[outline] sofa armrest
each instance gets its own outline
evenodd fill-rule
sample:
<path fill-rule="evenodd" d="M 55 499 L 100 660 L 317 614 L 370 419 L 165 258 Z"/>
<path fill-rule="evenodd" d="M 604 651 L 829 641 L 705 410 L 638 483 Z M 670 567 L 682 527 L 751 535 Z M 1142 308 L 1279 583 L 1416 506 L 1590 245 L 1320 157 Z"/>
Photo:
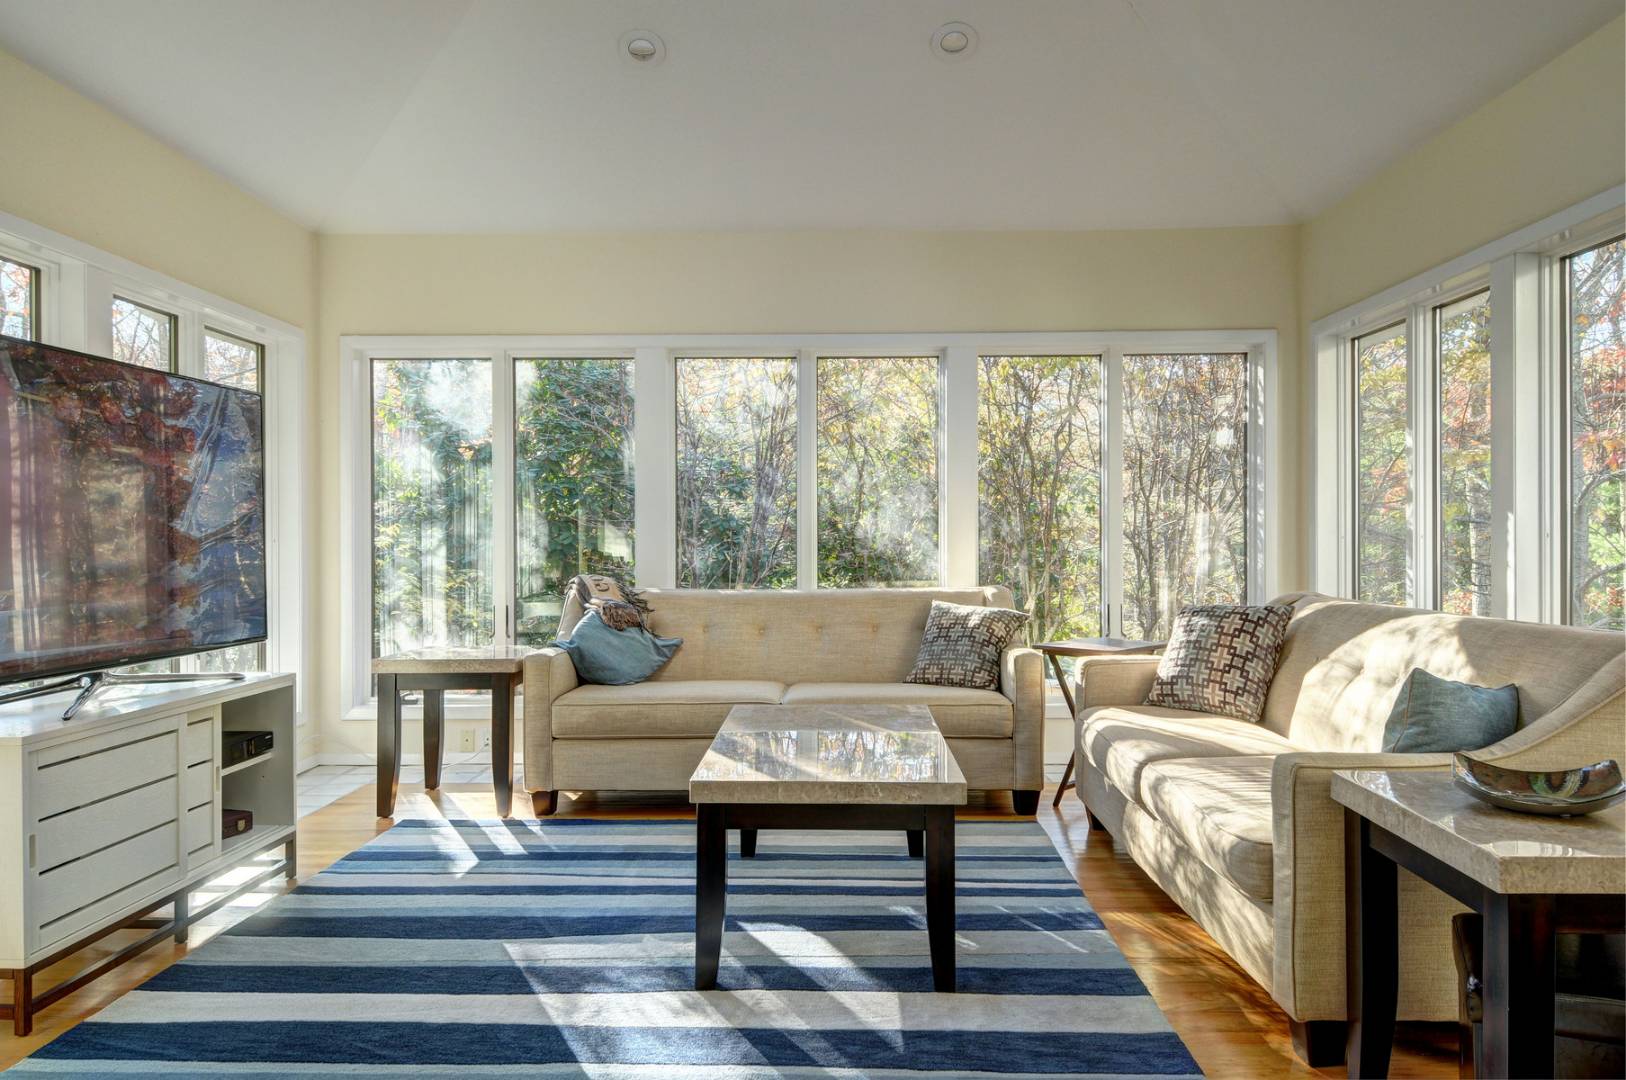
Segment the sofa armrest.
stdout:
<path fill-rule="evenodd" d="M 1083 658 L 1079 663 L 1075 677 L 1074 703 L 1079 713 L 1088 708 L 1112 705 L 1139 705 L 1144 703 L 1153 683 L 1160 659 L 1156 656 L 1137 655 Z"/>
<path fill-rule="evenodd" d="M 1012 790 L 1037 791 L 1043 787 L 1043 748 L 1046 696 L 1043 659 L 1040 653 L 1029 647 L 1019 646 L 1006 649 L 1001 658 L 1000 690 L 1013 704 L 1013 769 Z"/>
<path fill-rule="evenodd" d="M 547 647 L 526 656 L 523 665 L 524 722 L 523 729 L 524 775 L 525 787 L 529 792 L 553 790 L 551 745 L 552 741 L 551 725 L 552 709 L 555 700 L 578 685 L 577 673 L 567 652 L 555 647 Z"/>

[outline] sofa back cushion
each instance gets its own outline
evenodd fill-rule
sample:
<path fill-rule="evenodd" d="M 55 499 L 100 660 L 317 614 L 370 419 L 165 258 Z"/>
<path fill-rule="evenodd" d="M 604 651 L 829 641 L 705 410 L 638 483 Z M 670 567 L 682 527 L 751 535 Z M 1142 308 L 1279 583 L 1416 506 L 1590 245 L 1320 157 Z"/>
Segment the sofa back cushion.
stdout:
<path fill-rule="evenodd" d="M 684 645 L 653 679 L 771 679 L 788 685 L 803 682 L 902 682 L 914 664 L 932 600 L 991 607 L 1012 607 L 1011 593 L 1001 586 L 957 589 L 870 589 L 802 591 L 646 590 L 644 596 L 651 608 L 650 630 L 657 635 L 684 638 Z"/>
<path fill-rule="evenodd" d="M 1294 613 L 1263 714 L 1263 724 L 1307 750 L 1373 752 L 1381 749 L 1384 727 L 1402 685 L 1415 667 L 1441 678 L 1491 687 L 1515 684 L 1519 694 L 1519 725 L 1528 725 L 1556 707 L 1626 648 L 1623 635 L 1544 624 L 1450 615 L 1332 598 L 1316 594 L 1289 594 L 1271 602 L 1293 606 Z"/>

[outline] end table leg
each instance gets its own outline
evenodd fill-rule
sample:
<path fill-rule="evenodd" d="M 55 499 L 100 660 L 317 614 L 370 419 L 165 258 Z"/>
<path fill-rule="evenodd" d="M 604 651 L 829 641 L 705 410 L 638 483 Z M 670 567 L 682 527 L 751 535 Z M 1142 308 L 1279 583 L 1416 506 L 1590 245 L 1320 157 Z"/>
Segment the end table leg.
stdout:
<path fill-rule="evenodd" d="M 401 727 L 396 675 L 384 674 L 377 676 L 377 729 L 376 738 L 377 760 L 377 816 L 381 818 L 392 817 L 399 784 Z"/>
<path fill-rule="evenodd" d="M 715 989 L 726 910 L 727 833 L 722 805 L 702 804 L 697 807 L 695 986 L 697 990 Z"/>
<path fill-rule="evenodd" d="M 514 688 L 513 676 L 499 675 L 492 678 L 492 707 L 491 732 L 493 781 L 497 813 L 502 818 L 510 818 L 512 809 L 513 775 L 512 722 Z"/>
<path fill-rule="evenodd" d="M 1346 984 L 1348 1024 L 1346 1059 L 1348 1077 L 1384 1077 L 1388 1075 L 1397 1006 L 1398 974 L 1398 894 L 1397 865 L 1370 847 L 1371 822 L 1350 810 L 1346 810 Z"/>
<path fill-rule="evenodd" d="M 1074 772 L 1076 755 L 1071 753 L 1065 767 L 1064 772 L 1053 799 L 1053 808 L 1059 808 L 1065 791 L 1074 786 L 1072 778 Z"/>
<path fill-rule="evenodd" d="M 906 831 L 908 853 L 910 858 L 918 859 L 923 857 L 924 851 L 924 831 L 911 829 Z"/>
<path fill-rule="evenodd" d="M 444 690 L 430 689 L 423 692 L 424 787 L 429 790 L 439 789 L 441 781 L 442 754 L 444 721 Z"/>
<path fill-rule="evenodd" d="M 1552 896 L 1532 894 L 1487 894 L 1483 926 L 1484 985 L 1483 1068 L 1486 1075 L 1501 1077 L 1548 1077 L 1554 1074 L 1555 995 L 1554 916 Z"/>
<path fill-rule="evenodd" d="M 742 829 L 740 831 L 740 853 L 742 858 L 754 858 L 756 854 L 758 834 L 758 829 Z"/>
<path fill-rule="evenodd" d="M 950 806 L 935 806 L 926 808 L 925 861 L 927 930 L 935 991 L 954 992 L 956 988 L 955 955 L 955 937 L 956 933 L 955 892 L 954 808 Z"/>

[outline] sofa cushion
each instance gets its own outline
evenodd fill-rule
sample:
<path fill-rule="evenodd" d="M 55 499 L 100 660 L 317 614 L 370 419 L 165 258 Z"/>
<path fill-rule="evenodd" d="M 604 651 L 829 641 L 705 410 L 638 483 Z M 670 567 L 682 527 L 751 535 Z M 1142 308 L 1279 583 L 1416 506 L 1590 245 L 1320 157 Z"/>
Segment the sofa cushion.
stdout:
<path fill-rule="evenodd" d="M 786 688 L 783 704 L 923 704 L 929 706 L 935 720 L 945 736 L 959 738 L 1010 738 L 1013 726 L 1012 702 L 1001 693 L 967 688 L 898 683 L 799 683 Z"/>
<path fill-rule="evenodd" d="M 1145 805 L 1141 794 L 1142 772 L 1152 762 L 1170 759 L 1249 755 L 1272 755 L 1299 749 L 1280 735 L 1256 724 L 1228 718 L 1146 705 L 1140 706 L 1108 706 L 1080 713 L 1080 743 L 1090 763 L 1131 800 Z"/>
<path fill-rule="evenodd" d="M 1161 760 L 1146 765 L 1140 781 L 1144 808 L 1176 834 L 1199 860 L 1257 901 L 1273 900 L 1273 850 L 1271 780 L 1273 754 Z"/>
<path fill-rule="evenodd" d="M 778 704 L 786 690 L 782 683 L 756 680 L 655 680 L 626 686 L 582 685 L 555 699 L 551 727 L 554 738 L 670 738 L 715 736 L 732 705 L 744 703 Z"/>

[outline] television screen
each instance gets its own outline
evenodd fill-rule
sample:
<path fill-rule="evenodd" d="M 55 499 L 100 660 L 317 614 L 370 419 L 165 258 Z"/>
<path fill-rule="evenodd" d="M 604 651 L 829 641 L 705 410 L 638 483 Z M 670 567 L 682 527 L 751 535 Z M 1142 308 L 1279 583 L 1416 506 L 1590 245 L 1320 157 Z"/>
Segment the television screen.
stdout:
<path fill-rule="evenodd" d="M 0 565 L 0 682 L 128 664 L 265 639 L 267 621 L 264 515 L 262 401 L 256 393 L 0 336 Z"/>

